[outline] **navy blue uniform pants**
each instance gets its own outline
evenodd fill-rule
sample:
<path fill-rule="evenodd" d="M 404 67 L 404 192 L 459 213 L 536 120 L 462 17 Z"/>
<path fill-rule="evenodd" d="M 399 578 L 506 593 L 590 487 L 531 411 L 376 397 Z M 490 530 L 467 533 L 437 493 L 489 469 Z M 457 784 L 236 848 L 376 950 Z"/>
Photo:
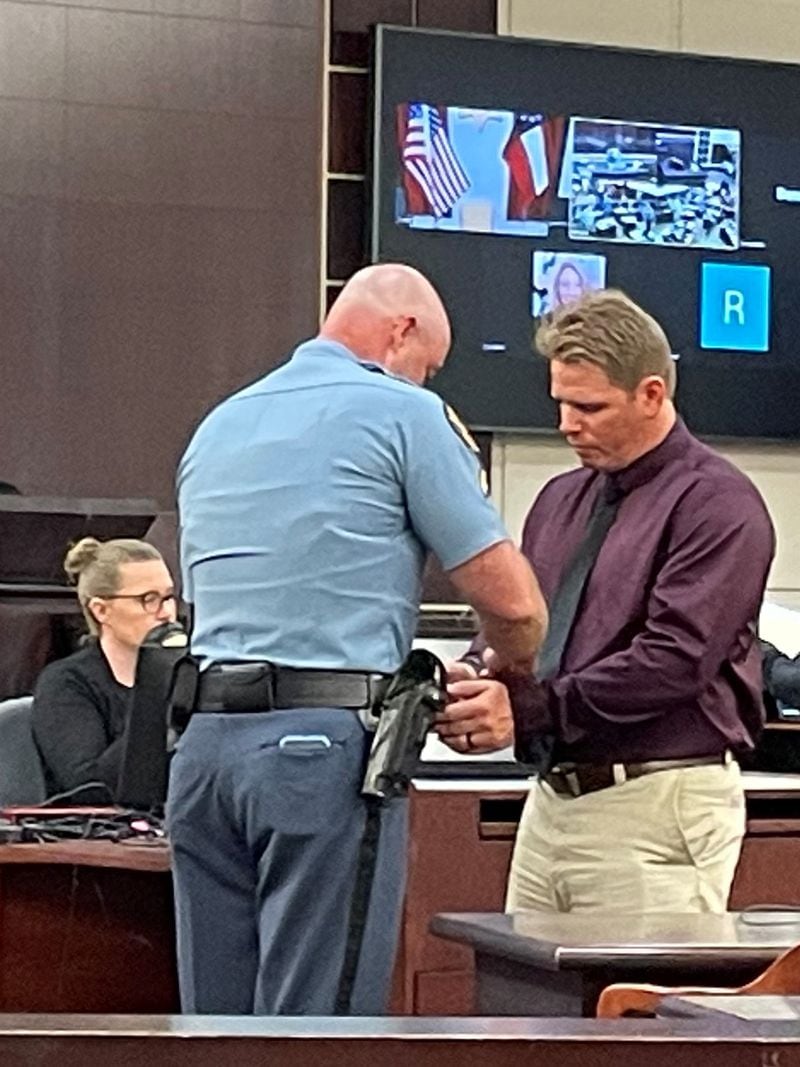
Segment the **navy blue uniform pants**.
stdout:
<path fill-rule="evenodd" d="M 166 818 L 173 856 L 179 974 L 182 1008 L 187 1013 L 329 1015 L 335 1011 L 366 809 L 358 792 L 370 737 L 355 713 L 340 709 L 295 709 L 256 714 L 196 714 L 179 742 L 171 766 Z M 403 798 L 382 806 L 377 861 L 350 1004 L 351 1014 L 381 1014 L 386 1009 L 398 933 L 406 865 L 407 801 Z"/>

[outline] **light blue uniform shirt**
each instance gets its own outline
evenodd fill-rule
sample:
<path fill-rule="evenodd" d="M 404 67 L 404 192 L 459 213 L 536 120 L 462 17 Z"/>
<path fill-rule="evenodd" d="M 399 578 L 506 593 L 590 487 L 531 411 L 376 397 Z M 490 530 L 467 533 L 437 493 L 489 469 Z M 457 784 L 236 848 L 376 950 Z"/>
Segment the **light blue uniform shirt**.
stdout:
<path fill-rule="evenodd" d="M 193 653 L 217 662 L 265 660 L 296 667 L 395 671 L 409 651 L 415 629 L 426 549 L 434 552 L 448 571 L 508 536 L 497 511 L 481 490 L 479 461 L 452 426 L 440 397 L 354 357 L 343 345 L 318 338 L 300 345 L 289 362 L 220 404 L 200 425 L 179 466 L 178 491 L 184 595 L 194 606 Z"/>

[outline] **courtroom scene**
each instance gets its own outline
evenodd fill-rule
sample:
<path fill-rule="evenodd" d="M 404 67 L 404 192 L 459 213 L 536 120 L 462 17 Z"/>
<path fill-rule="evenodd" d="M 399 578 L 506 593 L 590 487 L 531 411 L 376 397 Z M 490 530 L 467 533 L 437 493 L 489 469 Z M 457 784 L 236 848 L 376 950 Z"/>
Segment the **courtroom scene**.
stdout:
<path fill-rule="evenodd" d="M 261 1064 L 599 1067 L 623 1059 L 666 1067 L 800 1064 L 800 305 L 800 5 L 764 0 L 589 0 L 0 0 L 0 337 L 5 375 L 0 424 L 0 1063 L 193 1067 Z"/>

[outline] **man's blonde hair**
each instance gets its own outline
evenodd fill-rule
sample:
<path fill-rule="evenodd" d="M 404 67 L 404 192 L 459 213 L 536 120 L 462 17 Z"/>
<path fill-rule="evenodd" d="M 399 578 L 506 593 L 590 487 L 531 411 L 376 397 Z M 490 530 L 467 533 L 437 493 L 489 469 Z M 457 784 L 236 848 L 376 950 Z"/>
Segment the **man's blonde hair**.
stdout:
<path fill-rule="evenodd" d="M 535 341 L 539 353 L 550 361 L 569 363 L 583 361 L 599 366 L 613 384 L 632 392 L 645 377 L 656 375 L 664 380 L 669 398 L 673 397 L 676 381 L 675 365 L 667 338 L 659 323 L 620 290 L 609 289 L 586 293 L 577 300 L 561 306 L 545 319 L 537 331 Z"/>

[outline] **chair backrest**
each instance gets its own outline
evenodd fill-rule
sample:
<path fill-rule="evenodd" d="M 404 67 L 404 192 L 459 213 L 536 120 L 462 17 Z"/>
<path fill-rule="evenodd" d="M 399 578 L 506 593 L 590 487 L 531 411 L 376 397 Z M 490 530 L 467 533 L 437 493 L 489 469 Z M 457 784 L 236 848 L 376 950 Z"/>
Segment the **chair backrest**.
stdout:
<path fill-rule="evenodd" d="M 41 760 L 33 738 L 32 727 L 33 697 L 19 697 L 0 702 L 0 806 L 37 804 L 46 800 L 46 787 Z"/>
<path fill-rule="evenodd" d="M 800 945 L 795 945 L 781 954 L 757 977 L 741 987 L 724 988 L 712 987 L 670 987 L 641 984 L 616 983 L 607 987 L 601 992 L 596 1011 L 598 1018 L 618 1018 L 626 1015 L 651 1016 L 656 1014 L 660 1001 L 668 996 L 755 995 L 800 995 Z"/>
<path fill-rule="evenodd" d="M 749 995 L 800 995 L 800 945 L 795 945 L 784 952 L 776 959 L 758 976 L 746 985 L 742 986 L 740 992 Z"/>

